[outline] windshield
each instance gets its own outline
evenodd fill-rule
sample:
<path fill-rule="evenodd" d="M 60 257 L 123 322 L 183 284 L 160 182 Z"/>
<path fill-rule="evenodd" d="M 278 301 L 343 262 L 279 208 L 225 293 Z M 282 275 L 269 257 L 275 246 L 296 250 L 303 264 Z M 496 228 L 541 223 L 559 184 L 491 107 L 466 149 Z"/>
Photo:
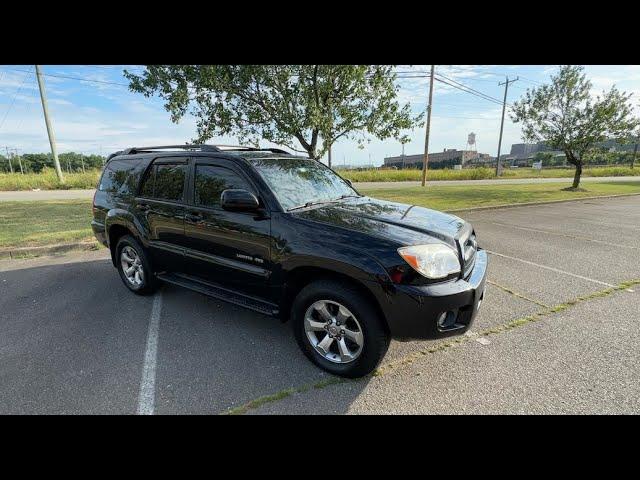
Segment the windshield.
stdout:
<path fill-rule="evenodd" d="M 280 158 L 276 159 L 252 159 L 253 165 L 273 192 L 284 210 L 288 210 L 316 203 L 321 203 L 338 200 L 345 197 L 358 196 L 356 191 L 330 169 L 319 162 L 313 160 L 298 158 Z"/>

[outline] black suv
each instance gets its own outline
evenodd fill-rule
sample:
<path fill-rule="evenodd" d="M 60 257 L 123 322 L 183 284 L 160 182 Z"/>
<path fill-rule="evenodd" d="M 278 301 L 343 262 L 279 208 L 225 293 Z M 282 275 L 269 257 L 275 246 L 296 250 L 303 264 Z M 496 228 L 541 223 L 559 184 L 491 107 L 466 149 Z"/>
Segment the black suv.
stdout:
<path fill-rule="evenodd" d="M 472 226 L 461 218 L 425 208 L 383 201 L 360 195 L 349 182 L 316 160 L 290 155 L 282 150 L 201 145 L 133 148 L 109 156 L 94 199 L 92 228 L 98 240 L 110 249 L 112 260 L 126 286 L 137 294 L 150 294 L 161 280 L 188 288 L 286 321 L 290 319 L 300 348 L 315 364 L 334 374 L 349 377 L 363 376 L 373 370 L 384 356 L 391 338 L 403 340 L 437 338 L 467 331 L 484 297 L 487 262 L 486 252 L 478 248 Z"/>

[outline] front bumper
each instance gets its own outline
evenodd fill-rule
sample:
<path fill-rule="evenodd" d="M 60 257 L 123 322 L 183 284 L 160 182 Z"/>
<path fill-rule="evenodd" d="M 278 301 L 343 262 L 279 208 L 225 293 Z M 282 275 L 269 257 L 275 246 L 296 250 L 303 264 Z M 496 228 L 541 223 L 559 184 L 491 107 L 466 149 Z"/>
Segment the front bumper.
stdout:
<path fill-rule="evenodd" d="M 487 270 L 487 255 L 486 251 L 479 249 L 477 253 L 474 267 L 467 279 L 420 287 L 403 285 L 397 285 L 394 293 L 389 296 L 389 301 L 382 306 L 392 337 L 399 340 L 428 339 L 439 338 L 464 333 L 470 326 L 473 321 L 484 298 L 485 285 Z M 438 323 L 444 317 L 446 321 Z"/>

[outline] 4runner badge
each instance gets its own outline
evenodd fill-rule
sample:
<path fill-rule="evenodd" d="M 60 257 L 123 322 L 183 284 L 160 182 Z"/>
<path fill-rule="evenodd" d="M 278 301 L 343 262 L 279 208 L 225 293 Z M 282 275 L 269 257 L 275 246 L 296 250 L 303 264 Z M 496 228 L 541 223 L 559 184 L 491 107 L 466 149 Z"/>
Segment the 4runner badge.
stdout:
<path fill-rule="evenodd" d="M 251 261 L 262 264 L 265 261 L 262 259 L 257 257 L 253 257 L 246 255 L 240 254 L 236 254 L 236 256 L 237 258 Z"/>

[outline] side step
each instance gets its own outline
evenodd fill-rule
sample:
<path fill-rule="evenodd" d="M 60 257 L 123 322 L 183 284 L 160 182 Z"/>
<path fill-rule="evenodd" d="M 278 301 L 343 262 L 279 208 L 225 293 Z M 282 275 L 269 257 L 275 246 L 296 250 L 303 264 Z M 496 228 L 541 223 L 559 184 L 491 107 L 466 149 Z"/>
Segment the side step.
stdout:
<path fill-rule="evenodd" d="M 279 312 L 279 308 L 276 304 L 254 297 L 245 295 L 199 279 L 188 275 L 175 273 L 163 273 L 157 274 L 157 278 L 163 281 L 189 289 L 209 296 L 224 301 L 253 310 L 260 313 L 272 316 L 278 316 Z"/>

